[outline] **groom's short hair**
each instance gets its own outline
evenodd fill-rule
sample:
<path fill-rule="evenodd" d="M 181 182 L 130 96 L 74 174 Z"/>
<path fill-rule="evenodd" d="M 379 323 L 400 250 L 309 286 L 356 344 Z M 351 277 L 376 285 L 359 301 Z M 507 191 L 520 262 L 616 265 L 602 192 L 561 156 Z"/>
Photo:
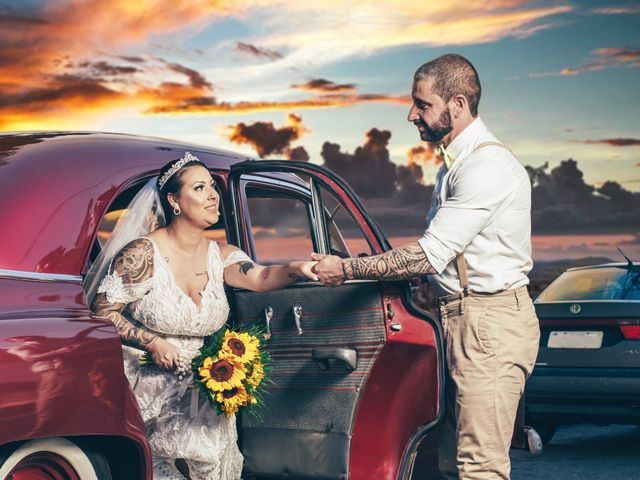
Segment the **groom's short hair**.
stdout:
<path fill-rule="evenodd" d="M 453 96 L 460 94 L 466 97 L 469 105 L 470 111 L 473 117 L 478 116 L 478 106 L 481 94 L 481 87 L 478 74 L 472 63 L 462 56 L 455 54 L 446 54 L 429 61 L 418 68 L 414 75 L 414 82 L 417 81 L 431 79 L 433 92 L 440 96 L 445 102 L 449 102 Z"/>

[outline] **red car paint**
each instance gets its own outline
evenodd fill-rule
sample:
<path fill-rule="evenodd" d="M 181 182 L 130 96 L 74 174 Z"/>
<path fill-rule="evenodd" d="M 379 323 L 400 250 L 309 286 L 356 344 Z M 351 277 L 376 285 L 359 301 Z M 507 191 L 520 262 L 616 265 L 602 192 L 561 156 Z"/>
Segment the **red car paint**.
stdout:
<path fill-rule="evenodd" d="M 0 246 L 0 446 L 32 438 L 52 436 L 108 436 L 128 438 L 138 446 L 143 478 L 151 479 L 150 456 L 141 421 L 123 373 L 119 340 L 115 329 L 108 321 L 91 317 L 81 284 L 101 217 L 119 194 L 145 177 L 156 174 L 161 166 L 188 150 L 197 155 L 215 175 L 223 200 L 226 218 L 231 218 L 227 179 L 231 166 L 248 158 L 231 153 L 160 139 L 111 134 L 78 133 L 0 135 Z M 421 313 L 411 303 L 406 282 L 385 284 L 382 300 L 387 316 L 387 340 L 367 381 L 355 415 L 349 463 L 349 479 L 395 479 L 414 452 L 407 447 L 423 426 L 437 423 L 441 410 L 441 346 L 437 328 L 429 317 Z M 326 173 L 316 176 L 338 195 L 352 213 L 376 254 L 388 249 L 384 238 L 348 188 Z M 232 229 L 228 229 L 228 242 L 237 243 Z M 235 212 L 244 225 L 246 212 Z M 251 233 L 241 227 L 240 235 L 246 238 Z M 431 440 L 422 443 L 433 450 Z"/>

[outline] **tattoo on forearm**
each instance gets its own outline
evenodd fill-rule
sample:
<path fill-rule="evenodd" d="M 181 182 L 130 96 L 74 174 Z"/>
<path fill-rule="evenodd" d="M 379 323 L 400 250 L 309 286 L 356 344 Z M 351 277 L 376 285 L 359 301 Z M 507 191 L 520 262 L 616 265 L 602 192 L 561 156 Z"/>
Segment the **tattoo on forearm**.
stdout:
<path fill-rule="evenodd" d="M 271 268 L 272 267 L 268 266 L 264 268 L 262 272 L 262 278 L 263 280 L 267 280 L 269 277 L 271 272 Z"/>
<path fill-rule="evenodd" d="M 247 274 L 251 269 L 255 267 L 255 263 L 247 261 L 243 261 L 238 263 L 240 273 L 247 275 Z"/>
<path fill-rule="evenodd" d="M 137 348 L 144 348 L 155 340 L 157 336 L 141 328 L 134 326 L 121 312 L 125 309 L 125 304 L 107 302 L 106 294 L 102 293 L 97 295 L 93 303 L 93 309 L 96 315 L 107 318 L 112 321 L 116 328 L 123 344 Z"/>
<path fill-rule="evenodd" d="M 370 279 L 393 280 L 407 279 L 435 273 L 437 273 L 428 260 L 423 250 L 417 243 L 412 243 L 392 250 L 381 255 L 343 260 L 344 273 L 347 279 Z"/>
<path fill-rule="evenodd" d="M 147 239 L 138 239 L 129 244 L 114 257 L 110 273 L 116 272 L 122 278 L 123 284 L 140 283 L 150 278 L 153 274 L 153 246 Z M 92 305 L 92 309 L 96 315 L 108 318 L 113 322 L 120 336 L 122 342 L 126 345 L 138 348 L 144 348 L 156 339 L 156 335 L 134 325 L 122 313 L 127 305 L 109 302 L 105 293 L 96 295 Z"/>

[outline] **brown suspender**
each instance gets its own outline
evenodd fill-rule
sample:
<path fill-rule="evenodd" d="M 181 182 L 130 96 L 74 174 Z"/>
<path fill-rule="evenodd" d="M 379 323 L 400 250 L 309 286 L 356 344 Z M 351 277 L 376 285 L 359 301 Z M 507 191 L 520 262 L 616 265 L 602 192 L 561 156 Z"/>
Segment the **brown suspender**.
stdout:
<path fill-rule="evenodd" d="M 456 256 L 456 265 L 458 272 L 460 284 L 462 291 L 465 296 L 468 294 L 469 288 L 469 283 L 467 269 L 467 264 L 462 251 L 461 253 Z M 490 142 L 484 142 L 476 146 L 472 153 L 477 150 L 486 146 L 496 146 L 504 148 L 511 152 L 511 150 L 507 147 L 501 143 L 489 141 Z"/>

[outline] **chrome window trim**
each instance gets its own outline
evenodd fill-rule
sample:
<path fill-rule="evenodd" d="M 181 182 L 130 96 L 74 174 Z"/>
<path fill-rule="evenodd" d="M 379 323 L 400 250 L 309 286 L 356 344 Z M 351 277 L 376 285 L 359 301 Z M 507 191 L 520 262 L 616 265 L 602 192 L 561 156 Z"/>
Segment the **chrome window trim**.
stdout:
<path fill-rule="evenodd" d="M 79 275 L 32 272 L 4 269 L 0 269 L 0 278 L 19 279 L 33 281 L 56 282 L 61 282 L 82 283 L 82 277 Z"/>

